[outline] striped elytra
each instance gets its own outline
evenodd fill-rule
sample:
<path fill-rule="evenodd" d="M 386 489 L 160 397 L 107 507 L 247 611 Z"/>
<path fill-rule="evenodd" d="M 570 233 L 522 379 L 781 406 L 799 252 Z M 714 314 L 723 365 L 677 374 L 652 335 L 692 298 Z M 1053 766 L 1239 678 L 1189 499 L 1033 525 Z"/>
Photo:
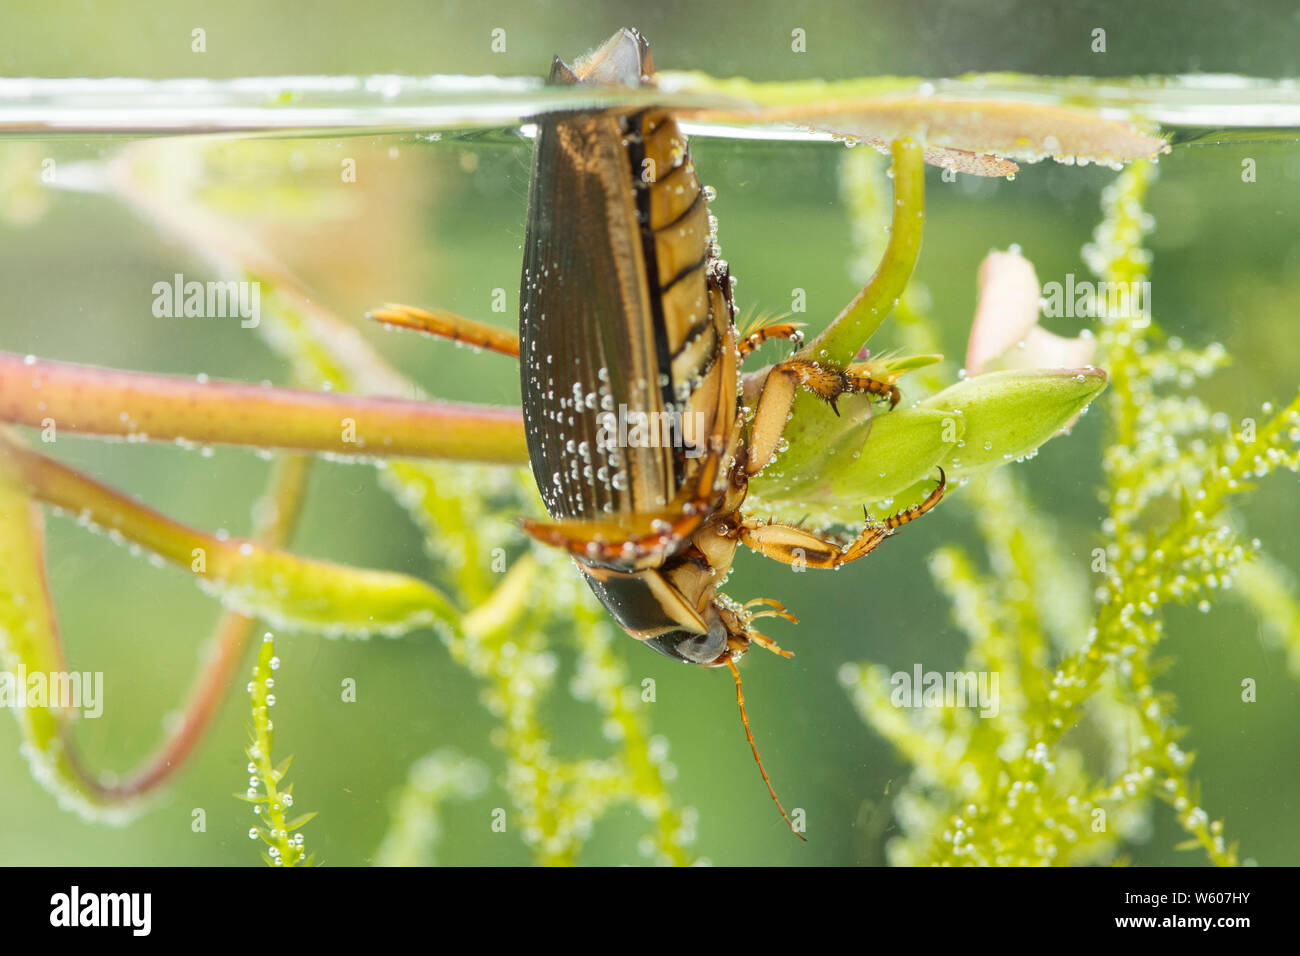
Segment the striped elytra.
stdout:
<path fill-rule="evenodd" d="M 706 190 L 700 185 L 685 137 L 668 110 L 649 107 L 549 113 L 537 119 L 522 277 L 519 348 L 524 424 L 531 467 L 551 521 L 523 520 L 526 533 L 571 555 L 595 595 L 629 636 L 673 660 L 732 672 L 746 734 L 770 793 L 780 809 L 748 726 L 737 663 L 753 644 L 791 656 L 753 626 L 762 617 L 796 620 L 778 601 L 759 598 L 742 605 L 721 593 L 739 545 L 798 567 L 836 568 L 867 555 L 897 528 L 931 509 L 943 495 L 943 479 L 925 502 L 867 527 L 848 543 L 792 525 L 748 519 L 741 511 L 751 478 L 774 458 L 798 388 L 809 389 L 827 402 L 829 415 L 842 394 L 864 393 L 897 402 L 897 388 L 861 369 L 795 356 L 754 374 L 753 416 L 740 416 L 740 363 L 767 339 L 801 340 L 797 324 L 770 322 L 737 342 L 729 268 L 718 256 Z M 648 46 L 636 32 L 625 29 L 572 69 L 557 58 L 550 79 L 555 83 L 638 87 L 653 84 Z"/>
<path fill-rule="evenodd" d="M 732 323 L 729 290 L 709 278 L 717 271 L 708 207 L 684 137 L 674 119 L 661 109 L 626 113 L 598 112 L 551 114 L 538 119 L 521 291 L 520 343 L 523 408 L 532 468 L 549 514 L 557 519 L 661 512 L 681 489 L 699 460 L 698 450 L 717 422 L 717 374 L 713 373 L 721 340 L 715 325 Z M 681 442 L 665 441 L 662 427 L 646 442 L 601 441 L 602 412 L 617 417 L 680 426 Z M 553 78 L 571 82 L 579 75 L 558 63 Z M 640 82 L 627 73 L 604 81 Z M 580 82 L 596 82 L 589 72 Z"/>

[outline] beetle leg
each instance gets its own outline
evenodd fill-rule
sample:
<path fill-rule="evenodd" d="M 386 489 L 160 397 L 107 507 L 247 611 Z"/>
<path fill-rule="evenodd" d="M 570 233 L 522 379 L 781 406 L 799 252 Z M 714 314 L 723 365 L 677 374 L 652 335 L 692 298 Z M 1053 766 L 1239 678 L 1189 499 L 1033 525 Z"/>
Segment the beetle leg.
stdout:
<path fill-rule="evenodd" d="M 836 404 L 838 396 L 849 393 L 866 393 L 889 399 L 891 410 L 900 399 L 899 389 L 891 383 L 875 379 L 855 366 L 843 368 L 831 363 L 793 359 L 774 366 L 773 373 L 778 372 L 793 376 L 796 382 L 826 401 L 835 413 L 839 414 Z"/>
<path fill-rule="evenodd" d="M 794 623 L 798 623 L 797 617 L 789 612 L 785 606 L 776 600 L 767 598 L 757 598 L 747 602 L 742 606 L 747 610 L 753 606 L 767 605 L 770 609 L 749 614 L 749 620 L 765 617 L 780 617 Z"/>
<path fill-rule="evenodd" d="M 582 519 L 568 519 L 556 521 L 540 521 L 526 518 L 521 521 L 522 530 L 541 543 L 566 550 L 581 561 L 602 565 L 639 568 L 653 566 L 678 544 L 699 529 L 708 516 L 707 510 L 701 508 L 693 513 L 684 512 L 629 516 L 626 521 L 597 521 Z"/>
<path fill-rule="evenodd" d="M 747 334 L 738 344 L 739 354 L 742 361 L 759 348 L 767 341 L 773 339 L 792 340 L 797 347 L 803 342 L 802 323 L 775 323 L 760 327 Z"/>
<path fill-rule="evenodd" d="M 848 548 L 836 541 L 793 526 L 779 523 L 752 522 L 748 520 L 740 527 L 740 540 L 749 548 L 765 556 L 793 566 L 833 569 L 844 563 Z M 887 535 L 878 525 L 868 525 L 854 544 L 869 550 Z"/>
<path fill-rule="evenodd" d="M 802 386 L 827 402 L 835 413 L 839 414 L 836 403 L 839 396 L 848 393 L 867 393 L 890 399 L 891 409 L 899 399 L 899 390 L 891 383 L 879 380 L 852 367 L 846 368 L 830 363 L 793 359 L 773 366 L 764 381 L 751 428 L 750 451 L 746 467 L 750 476 L 759 473 L 774 457 L 777 444 L 788 420 L 797 388 Z"/>
<path fill-rule="evenodd" d="M 889 398 L 891 411 L 901 399 L 901 392 L 894 383 L 901 373 L 895 373 L 888 379 L 876 379 L 869 372 L 869 363 L 856 363 L 847 367 L 845 371 L 846 378 L 853 384 L 849 391 L 861 393 L 868 393 Z"/>
<path fill-rule="evenodd" d="M 783 649 L 772 639 L 756 631 L 747 629 L 745 635 L 749 640 L 770 651 L 777 655 L 788 659 L 794 657 L 794 652 L 788 651 Z"/>
<path fill-rule="evenodd" d="M 923 502 L 890 516 L 878 525 L 867 516 L 867 525 L 856 539 L 845 546 L 833 540 L 793 526 L 779 523 L 765 523 L 747 519 L 740 527 L 740 539 L 746 546 L 763 555 L 793 566 L 834 569 L 866 556 L 900 527 L 927 513 L 942 499 L 946 485 L 946 476 L 940 467 L 940 478 L 936 487 Z"/>
<path fill-rule="evenodd" d="M 519 339 L 516 333 L 440 310 L 432 311 L 392 303 L 366 313 L 367 317 L 391 326 L 411 329 L 517 358 L 519 354 Z"/>
<path fill-rule="evenodd" d="M 683 488 L 677 499 L 664 512 L 627 515 L 613 522 L 578 518 L 549 521 L 522 519 L 521 526 L 525 532 L 540 542 L 567 550 L 582 561 L 603 565 L 643 568 L 656 566 L 665 554 L 698 530 L 716 510 L 719 494 L 714 488 L 726 446 L 716 434 L 710 440 L 710 448 L 693 482 Z"/>

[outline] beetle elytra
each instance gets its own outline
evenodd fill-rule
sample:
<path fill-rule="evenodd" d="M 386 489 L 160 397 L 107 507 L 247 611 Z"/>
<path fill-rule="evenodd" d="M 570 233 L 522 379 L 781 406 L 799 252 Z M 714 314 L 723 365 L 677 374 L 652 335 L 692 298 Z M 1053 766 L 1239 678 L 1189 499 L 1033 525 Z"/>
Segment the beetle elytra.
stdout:
<path fill-rule="evenodd" d="M 798 388 L 816 393 L 837 415 L 836 400 L 846 393 L 863 393 L 894 406 L 900 397 L 894 383 L 873 378 L 864 367 L 815 360 L 801 352 L 767 369 L 754 389 L 753 417 L 743 414 L 740 364 L 769 338 L 803 341 L 796 324 L 771 322 L 740 338 L 728 266 L 718 255 L 706 189 L 700 185 L 683 133 L 668 110 L 649 108 L 548 113 L 537 120 L 521 291 L 519 339 L 461 317 L 395 305 L 371 313 L 377 319 L 472 343 L 520 358 L 524 421 L 532 470 L 551 520 L 522 522 L 533 539 L 569 552 L 595 594 L 629 635 L 671 659 L 707 667 L 730 668 L 745 731 L 766 786 L 788 824 L 749 730 L 737 662 L 752 644 L 791 657 L 753 625 L 764 616 L 796 620 L 778 601 L 760 598 L 741 605 L 719 592 L 739 545 L 787 563 L 831 570 L 864 557 L 900 527 L 932 509 L 944 495 L 944 473 L 925 501 L 866 527 L 847 544 L 793 525 L 749 519 L 742 512 L 749 479 L 773 461 Z M 556 57 L 551 83 L 652 86 L 653 68 L 648 44 L 637 32 L 624 29 L 572 68 Z M 633 429 L 611 427 L 619 419 L 633 422 Z"/>

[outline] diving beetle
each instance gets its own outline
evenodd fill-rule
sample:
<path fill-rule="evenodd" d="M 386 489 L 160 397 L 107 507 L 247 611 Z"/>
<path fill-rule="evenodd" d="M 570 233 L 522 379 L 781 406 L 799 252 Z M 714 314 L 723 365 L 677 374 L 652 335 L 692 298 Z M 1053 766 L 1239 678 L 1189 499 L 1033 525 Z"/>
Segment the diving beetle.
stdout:
<path fill-rule="evenodd" d="M 749 480 L 773 461 L 798 388 L 805 387 L 832 406 L 845 393 L 863 393 L 896 405 L 898 389 L 859 368 L 795 357 L 771 366 L 753 389 L 753 417 L 744 414 L 740 363 L 768 339 L 801 340 L 797 324 L 770 322 L 740 338 L 728 264 L 719 257 L 706 189 L 699 181 L 683 133 L 668 110 L 654 107 L 549 113 L 537 118 L 520 297 L 519 337 L 449 313 L 393 305 L 370 313 L 375 318 L 519 357 L 524 417 L 531 467 L 551 521 L 523 520 L 523 530 L 540 542 L 568 551 L 598 599 L 629 635 L 665 656 L 688 664 L 730 668 L 748 741 L 773 800 L 790 825 L 760 759 L 745 710 L 737 662 L 753 643 L 785 657 L 793 656 L 753 627 L 764 616 L 796 620 L 778 601 L 760 598 L 742 605 L 719 593 L 740 543 L 780 562 L 833 569 L 864 557 L 901 526 L 931 510 L 944 495 L 945 476 L 923 502 L 866 527 L 847 544 L 792 525 L 746 518 L 741 511 Z M 555 57 L 550 83 L 653 87 L 654 69 L 647 40 L 626 28 L 572 67 Z M 634 422 L 631 430 L 612 427 L 619 420 Z"/>

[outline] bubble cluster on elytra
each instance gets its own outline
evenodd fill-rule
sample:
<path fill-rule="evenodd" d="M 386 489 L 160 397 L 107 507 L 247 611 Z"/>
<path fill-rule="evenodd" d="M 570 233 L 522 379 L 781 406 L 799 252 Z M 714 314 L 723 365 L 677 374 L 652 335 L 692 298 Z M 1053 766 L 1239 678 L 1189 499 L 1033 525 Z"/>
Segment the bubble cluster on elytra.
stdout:
<path fill-rule="evenodd" d="M 549 474 L 536 475 L 547 511 L 554 517 L 584 516 L 595 512 L 610 513 L 628 508 L 627 494 L 633 487 L 630 467 L 658 469 L 663 472 L 650 485 L 663 489 L 653 502 L 637 502 L 640 507 L 662 506 L 676 490 L 671 478 L 672 459 L 667 455 L 643 454 L 622 448 L 617 441 L 606 440 L 604 421 L 619 408 L 657 409 L 662 404 L 647 379 L 641 376 L 624 386 L 629 394 L 616 394 L 608 366 L 601 365 L 592 370 L 575 358 L 574 379 L 562 386 L 553 364 L 529 363 L 533 386 L 540 386 L 544 401 L 525 404 L 525 425 L 540 450 L 534 452 L 534 463 L 543 459 L 554 466 Z M 667 414 L 680 417 L 685 399 L 698 387 L 698 379 L 674 385 L 674 394 L 680 402 L 662 403 Z"/>

